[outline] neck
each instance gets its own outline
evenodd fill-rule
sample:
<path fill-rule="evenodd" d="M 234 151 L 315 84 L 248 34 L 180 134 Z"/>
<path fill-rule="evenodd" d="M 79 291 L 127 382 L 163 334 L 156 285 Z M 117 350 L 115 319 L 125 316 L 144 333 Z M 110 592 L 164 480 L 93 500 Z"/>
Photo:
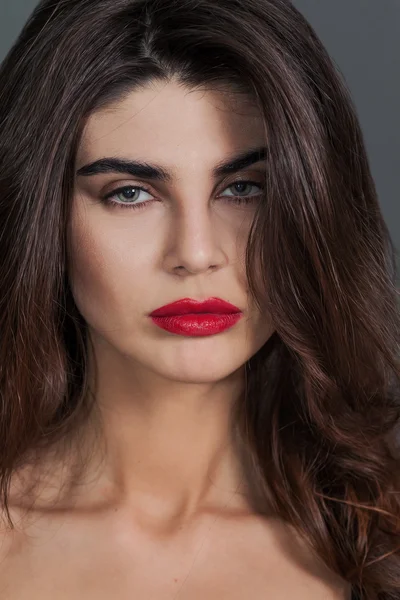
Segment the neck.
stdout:
<path fill-rule="evenodd" d="M 232 417 L 234 405 L 243 390 L 243 370 L 238 371 L 224 381 L 204 384 L 168 381 L 131 364 L 128 360 L 103 349 L 96 353 L 96 422 L 101 442 L 101 462 L 100 477 L 102 493 L 111 503 L 135 505 L 137 510 L 152 512 L 166 520 L 174 518 L 186 519 L 210 505 L 221 505 L 237 496 L 243 502 L 244 486 L 242 469 L 235 445 L 235 436 Z"/>

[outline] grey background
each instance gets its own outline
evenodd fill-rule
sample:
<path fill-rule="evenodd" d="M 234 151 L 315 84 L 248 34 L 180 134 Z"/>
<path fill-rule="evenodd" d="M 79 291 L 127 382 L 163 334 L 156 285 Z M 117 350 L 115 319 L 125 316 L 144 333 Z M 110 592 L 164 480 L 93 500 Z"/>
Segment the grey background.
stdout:
<path fill-rule="evenodd" d="M 394 240 L 396 248 L 400 249 L 400 33 L 400 0 L 293 0 L 293 4 L 304 14 L 319 35 L 337 66 L 345 78 L 355 101 L 364 134 L 373 174 L 377 186 L 383 213 Z M 16 38 L 25 21 L 37 3 L 37 0 L 0 0 L 0 62 Z"/>

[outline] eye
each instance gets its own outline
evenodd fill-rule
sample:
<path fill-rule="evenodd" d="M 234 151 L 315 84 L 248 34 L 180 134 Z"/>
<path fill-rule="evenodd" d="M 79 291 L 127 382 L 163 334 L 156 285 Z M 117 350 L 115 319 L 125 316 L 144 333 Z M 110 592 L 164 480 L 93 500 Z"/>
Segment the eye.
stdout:
<path fill-rule="evenodd" d="M 224 199 L 231 204 L 234 204 L 238 206 L 243 205 L 247 205 L 258 202 L 260 199 L 264 189 L 264 185 L 251 181 L 245 181 L 237 181 L 227 187 L 224 191 L 232 190 L 239 193 L 227 194 L 220 194 Z"/>
<path fill-rule="evenodd" d="M 137 186 L 129 185 L 113 190 L 101 198 L 103 202 L 108 205 L 124 205 L 131 208 L 138 207 L 146 203 L 145 201 L 153 200 L 154 199 L 146 188 L 142 186 Z M 149 198 L 143 197 L 143 194 L 149 196 Z"/>
<path fill-rule="evenodd" d="M 127 185 L 111 191 L 101 198 L 102 202 L 107 205 L 113 207 L 136 209 L 142 209 L 151 202 L 156 201 L 147 188 L 143 186 L 131 185 Z M 244 205 L 258 200 L 264 188 L 263 185 L 253 181 L 236 181 L 226 188 L 219 196 L 224 198 L 227 202 L 239 205 Z M 233 190 L 233 194 L 225 193 L 231 190 Z"/>

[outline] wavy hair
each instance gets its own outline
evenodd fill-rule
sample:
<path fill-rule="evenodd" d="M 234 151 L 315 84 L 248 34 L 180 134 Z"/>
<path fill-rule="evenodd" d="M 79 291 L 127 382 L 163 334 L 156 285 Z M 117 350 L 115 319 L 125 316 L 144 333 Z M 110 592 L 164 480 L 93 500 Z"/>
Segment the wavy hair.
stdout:
<path fill-rule="evenodd" d="M 0 68 L 0 499 L 12 528 L 8 497 L 12 475 L 26 460 L 32 450 L 54 447 L 80 429 L 91 411 L 86 372 L 88 347 L 85 323 L 75 305 L 68 282 L 66 241 L 74 179 L 74 161 L 83 127 L 90 113 L 118 101 L 137 87 L 154 80 L 169 81 L 173 77 L 191 88 L 224 84 L 253 96 L 264 118 L 267 150 L 265 199 L 257 209 L 248 239 L 246 267 L 250 291 L 260 309 L 271 314 L 276 329 L 271 339 L 246 364 L 246 390 L 237 408 L 237 424 L 251 463 L 249 478 L 257 490 L 259 512 L 271 507 L 276 515 L 293 526 L 331 569 L 352 584 L 353 593 L 366 600 L 393 600 L 400 595 L 400 460 L 398 442 L 400 411 L 399 314 L 394 245 L 382 215 L 356 112 L 344 80 L 306 19 L 286 0 L 43 0 L 36 8 Z"/>

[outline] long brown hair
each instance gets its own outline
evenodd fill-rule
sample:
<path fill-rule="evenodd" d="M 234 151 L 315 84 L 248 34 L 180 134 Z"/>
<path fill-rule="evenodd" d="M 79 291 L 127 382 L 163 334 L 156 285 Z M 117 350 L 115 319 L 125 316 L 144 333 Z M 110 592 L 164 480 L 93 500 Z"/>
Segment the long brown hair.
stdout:
<path fill-rule="evenodd" d="M 74 177 L 74 161 L 84 122 L 93 111 L 122 98 L 140 84 L 177 77 L 187 87 L 225 84 L 253 95 L 264 117 L 268 151 L 265 198 L 257 210 L 249 237 L 246 265 L 250 290 L 260 309 L 270 312 L 277 331 L 246 365 L 246 391 L 237 411 L 238 425 L 251 459 L 262 502 L 301 533 L 328 566 L 352 584 L 353 591 L 367 600 L 394 600 L 400 592 L 400 459 L 396 441 L 399 419 L 399 313 L 395 280 L 395 250 L 380 209 L 357 116 L 347 88 L 312 28 L 289 1 L 279 0 L 46 0 L 40 2 L 1 66 L 0 77 L 0 469 L 1 500 L 12 528 L 8 502 L 11 477 L 33 448 L 47 448 L 72 434 L 90 413 L 86 377 L 87 338 L 85 324 L 74 303 L 68 283 L 66 238 Z"/>

